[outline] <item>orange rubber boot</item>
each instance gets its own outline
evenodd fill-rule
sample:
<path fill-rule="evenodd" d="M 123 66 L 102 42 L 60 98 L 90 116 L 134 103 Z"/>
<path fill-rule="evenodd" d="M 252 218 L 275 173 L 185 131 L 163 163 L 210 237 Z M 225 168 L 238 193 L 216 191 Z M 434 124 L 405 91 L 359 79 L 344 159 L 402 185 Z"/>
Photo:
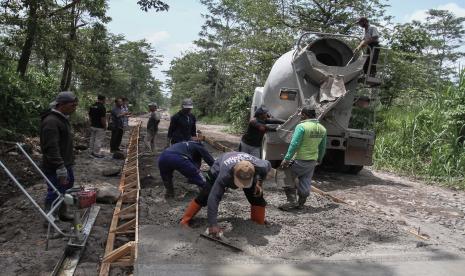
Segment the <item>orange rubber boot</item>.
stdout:
<path fill-rule="evenodd" d="M 198 204 L 197 203 L 194 198 L 189 204 L 182 218 L 180 223 L 182 226 L 189 227 L 189 223 L 192 218 L 199 212 L 202 207 Z"/>
<path fill-rule="evenodd" d="M 258 224 L 264 225 L 265 223 L 265 207 L 261 206 L 257 206 L 251 205 L 251 220 L 257 223 Z"/>

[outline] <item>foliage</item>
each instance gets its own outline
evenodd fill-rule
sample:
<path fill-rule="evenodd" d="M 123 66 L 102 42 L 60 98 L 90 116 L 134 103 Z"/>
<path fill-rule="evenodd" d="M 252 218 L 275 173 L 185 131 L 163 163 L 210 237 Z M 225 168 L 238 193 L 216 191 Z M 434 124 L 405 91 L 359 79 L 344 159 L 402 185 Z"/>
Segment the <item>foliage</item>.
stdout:
<path fill-rule="evenodd" d="M 375 147 L 375 163 L 377 167 L 389 169 L 418 176 L 426 177 L 432 180 L 446 182 L 452 185 L 460 185 L 465 188 L 465 173 L 463 169 L 465 165 L 465 150 L 464 146 L 465 134 L 465 70 L 460 77 L 458 84 L 452 85 L 443 90 L 434 91 L 432 99 L 388 109 L 381 113 L 381 122 L 377 127 L 377 141 Z"/>
<path fill-rule="evenodd" d="M 84 120 L 89 106 L 100 93 L 110 99 L 115 96 L 126 96 L 132 100 L 134 111 L 145 110 L 148 102 L 155 101 L 160 104 L 165 101 L 161 92 L 161 82 L 152 75 L 151 70 L 160 64 L 160 57 L 147 41 L 126 41 L 124 37 L 111 34 L 107 30 L 105 24 L 111 20 L 106 14 L 108 7 L 106 0 L 61 1 L 41 0 L 24 0 L 14 1 L 0 0 L 0 82 L 2 117 L 0 138 L 36 133 L 40 113 L 60 90 L 72 90 L 78 95 L 80 102 L 76 118 Z M 168 9 L 168 5 L 161 1 L 138 1 L 139 6 L 144 10 L 164 11 Z"/>
<path fill-rule="evenodd" d="M 3 120 L 0 120 L 0 139 L 17 139 L 19 134 L 33 135 L 37 133 L 40 118 L 39 114 L 43 111 L 48 108 L 49 104 L 53 99 L 56 93 L 58 84 L 57 79 L 47 76 L 40 72 L 33 71 L 24 79 L 20 78 L 15 69 L 14 65 L 6 66 L 0 66 L 0 102 L 0 116 Z"/>

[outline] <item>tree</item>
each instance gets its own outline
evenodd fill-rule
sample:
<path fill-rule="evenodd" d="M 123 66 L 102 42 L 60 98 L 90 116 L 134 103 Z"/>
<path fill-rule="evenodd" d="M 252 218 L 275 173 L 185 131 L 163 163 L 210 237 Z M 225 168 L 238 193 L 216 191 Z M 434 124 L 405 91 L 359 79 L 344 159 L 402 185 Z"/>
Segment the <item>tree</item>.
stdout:
<path fill-rule="evenodd" d="M 289 18 L 288 23 L 295 31 L 316 31 L 332 33 L 349 34 L 357 33 L 356 22 L 357 18 L 363 16 L 368 17 L 371 22 L 375 24 L 381 20 L 388 21 L 392 18 L 385 15 L 385 9 L 388 5 L 379 0 L 314 0 L 310 1 L 296 0 L 288 1 Z"/>
<path fill-rule="evenodd" d="M 140 6 L 141 10 L 145 11 L 146 12 L 151 9 L 155 9 L 156 12 L 163 11 L 167 11 L 169 8 L 169 4 L 168 6 L 165 2 L 158 0 L 138 0 L 137 3 Z"/>
<path fill-rule="evenodd" d="M 438 67 L 440 71 L 440 75 L 447 78 L 452 72 L 451 67 L 452 63 L 456 62 L 459 58 L 465 56 L 465 53 L 458 49 L 463 45 L 465 33 L 465 17 L 455 17 L 452 12 L 445 10 L 439 10 L 431 9 L 427 12 L 428 16 L 424 25 L 428 31 L 432 38 L 430 47 L 434 58 L 438 63 Z"/>

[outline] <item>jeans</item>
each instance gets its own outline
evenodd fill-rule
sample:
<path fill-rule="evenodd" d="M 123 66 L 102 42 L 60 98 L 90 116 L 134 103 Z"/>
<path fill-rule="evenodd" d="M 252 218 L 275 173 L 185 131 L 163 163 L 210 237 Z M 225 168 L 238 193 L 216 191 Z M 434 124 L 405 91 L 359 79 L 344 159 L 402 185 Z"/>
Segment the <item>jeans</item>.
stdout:
<path fill-rule="evenodd" d="M 65 186 L 60 185 L 56 173 L 56 171 L 51 171 L 45 170 L 44 173 L 45 175 L 53 185 L 57 188 L 59 192 L 63 194 L 69 189 L 73 187 L 74 183 L 74 174 L 72 166 L 65 168 L 67 169 L 68 177 L 68 184 Z M 52 203 L 58 196 L 53 189 L 47 182 L 47 194 L 45 200 L 48 203 Z"/>
<path fill-rule="evenodd" d="M 296 160 L 288 169 L 284 170 L 285 176 L 284 183 L 286 187 L 291 188 L 297 188 L 298 195 L 304 197 L 308 197 L 310 193 L 311 184 L 311 180 L 313 176 L 314 170 L 317 164 L 315 160 Z M 296 178 L 298 178 L 298 183 L 295 182 Z"/>

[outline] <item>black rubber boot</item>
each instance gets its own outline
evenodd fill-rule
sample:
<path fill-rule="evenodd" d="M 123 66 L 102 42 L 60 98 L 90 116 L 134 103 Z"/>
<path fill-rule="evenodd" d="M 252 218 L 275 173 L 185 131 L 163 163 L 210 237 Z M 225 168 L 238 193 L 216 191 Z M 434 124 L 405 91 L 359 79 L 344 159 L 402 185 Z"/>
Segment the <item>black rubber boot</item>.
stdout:
<path fill-rule="evenodd" d="M 173 182 L 171 181 L 165 181 L 163 182 L 165 189 L 165 197 L 166 199 L 175 197 L 174 196 L 174 191 Z"/>
<path fill-rule="evenodd" d="M 307 197 L 304 197 L 299 195 L 298 199 L 297 208 L 298 209 L 303 209 L 305 204 L 307 200 Z"/>
<path fill-rule="evenodd" d="M 296 198 L 296 189 L 294 188 L 284 187 L 284 191 L 288 202 L 278 207 L 281 210 L 285 211 L 289 211 L 296 208 L 297 207 Z"/>

